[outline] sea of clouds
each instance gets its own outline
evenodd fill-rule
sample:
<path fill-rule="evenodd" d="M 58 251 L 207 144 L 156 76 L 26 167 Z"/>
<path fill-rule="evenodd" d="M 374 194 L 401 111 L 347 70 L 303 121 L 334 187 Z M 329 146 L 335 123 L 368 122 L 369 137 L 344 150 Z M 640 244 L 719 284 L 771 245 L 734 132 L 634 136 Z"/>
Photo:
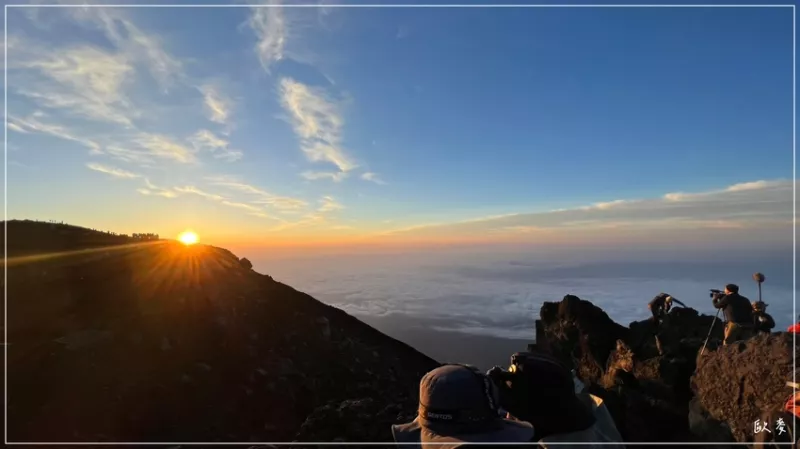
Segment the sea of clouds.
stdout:
<path fill-rule="evenodd" d="M 255 269 L 314 297 L 358 317 L 395 317 L 418 319 L 431 329 L 508 338 L 533 339 L 533 324 L 544 301 L 559 301 L 565 294 L 574 294 L 601 307 L 618 323 L 625 325 L 649 317 L 647 302 L 660 292 L 666 292 L 704 313 L 714 314 L 709 295 L 709 288 L 722 288 L 726 282 L 739 283 L 742 293 L 754 301 L 757 297 L 757 285 L 751 278 L 750 264 L 720 260 L 709 262 L 662 262 L 622 261 L 583 264 L 528 260 L 514 255 L 470 256 L 463 254 L 417 254 L 413 255 L 367 255 L 275 260 L 254 260 Z M 768 281 L 763 285 L 763 296 L 780 330 L 794 322 L 791 270 L 783 261 L 775 261 L 769 272 L 763 263 L 753 265 L 766 273 Z"/>

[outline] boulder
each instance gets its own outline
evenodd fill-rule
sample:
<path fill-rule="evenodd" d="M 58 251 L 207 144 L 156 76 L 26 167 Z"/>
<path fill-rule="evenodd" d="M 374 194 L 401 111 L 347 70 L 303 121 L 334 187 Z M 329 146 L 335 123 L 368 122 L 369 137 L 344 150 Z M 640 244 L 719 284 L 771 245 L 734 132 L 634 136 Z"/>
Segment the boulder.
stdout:
<path fill-rule="evenodd" d="M 689 425 L 690 431 L 695 439 L 704 442 L 715 442 L 719 443 L 726 442 L 734 442 L 735 440 L 730 428 L 726 423 L 713 418 L 708 411 L 704 409 L 699 398 L 695 397 L 689 402 Z"/>
<path fill-rule="evenodd" d="M 692 390 L 697 399 L 699 411 L 720 422 L 724 423 L 729 427 L 734 438 L 740 442 L 752 442 L 754 421 L 766 411 L 772 411 L 780 408 L 793 391 L 785 383 L 791 378 L 793 369 L 793 340 L 790 333 L 760 334 L 748 340 L 721 347 L 713 351 L 707 351 L 702 357 L 698 357 L 697 369 L 691 379 Z"/>
<path fill-rule="evenodd" d="M 588 385 L 601 382 L 609 356 L 616 348 L 618 340 L 628 340 L 628 329 L 614 322 L 603 310 L 589 302 L 572 295 L 566 295 L 560 303 L 545 302 L 541 309 L 541 328 L 536 332 L 545 340 L 541 343 L 547 346 L 550 352 L 568 366 L 574 366 L 580 379 Z"/>

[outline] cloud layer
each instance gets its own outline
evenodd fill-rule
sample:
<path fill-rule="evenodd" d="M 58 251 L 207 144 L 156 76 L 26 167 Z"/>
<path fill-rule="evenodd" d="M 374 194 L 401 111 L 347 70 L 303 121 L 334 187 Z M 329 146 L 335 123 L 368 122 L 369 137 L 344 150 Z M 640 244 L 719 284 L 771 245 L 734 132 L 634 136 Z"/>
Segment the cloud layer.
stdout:
<path fill-rule="evenodd" d="M 740 284 L 743 294 L 753 299 L 757 293 L 750 277 L 752 268 L 750 264 L 716 256 L 714 270 L 698 271 L 698 262 L 690 262 L 695 253 L 683 253 L 672 258 L 669 263 L 659 263 L 654 256 L 647 263 L 636 259 L 617 262 L 599 277 L 596 272 L 604 263 L 587 266 L 554 257 L 545 262 L 523 265 L 512 263 L 525 255 L 518 253 L 511 255 L 445 253 L 433 258 L 428 253 L 417 256 L 377 256 L 322 258 L 295 260 L 269 260 L 256 254 L 251 257 L 258 272 L 268 273 L 276 279 L 357 316 L 402 316 L 446 330 L 503 337 L 534 339 L 533 323 L 544 301 L 558 301 L 568 293 L 592 301 L 608 312 L 611 318 L 624 325 L 648 317 L 646 303 L 663 290 L 700 311 L 713 314 L 707 295 L 708 289 L 732 282 Z M 771 311 L 781 329 L 793 322 L 791 285 L 791 270 L 778 270 L 786 257 L 775 257 L 772 264 L 759 259 L 759 264 L 773 282 L 767 295 Z"/>
<path fill-rule="evenodd" d="M 425 238 L 448 237 L 508 238 L 548 240 L 557 235 L 569 235 L 594 231 L 591 237 L 595 237 L 601 232 L 605 235 L 615 234 L 630 235 L 630 231 L 654 232 L 708 230 L 766 230 L 791 226 L 792 221 L 793 181 L 774 180 L 742 183 L 715 191 L 695 193 L 667 193 L 660 198 L 610 201 L 597 203 L 583 207 L 536 213 L 519 213 L 493 217 L 479 218 L 461 222 L 411 226 L 388 231 L 380 234 L 387 236 Z"/>

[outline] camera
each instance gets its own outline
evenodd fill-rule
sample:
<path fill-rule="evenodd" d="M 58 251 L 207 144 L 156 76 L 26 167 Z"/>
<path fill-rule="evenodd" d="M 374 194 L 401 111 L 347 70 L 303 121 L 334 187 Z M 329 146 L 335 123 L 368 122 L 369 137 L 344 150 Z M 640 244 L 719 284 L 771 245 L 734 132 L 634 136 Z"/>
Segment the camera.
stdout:
<path fill-rule="evenodd" d="M 710 289 L 710 298 L 715 299 L 717 299 L 723 296 L 724 296 L 724 292 L 722 290 L 716 289 Z"/>

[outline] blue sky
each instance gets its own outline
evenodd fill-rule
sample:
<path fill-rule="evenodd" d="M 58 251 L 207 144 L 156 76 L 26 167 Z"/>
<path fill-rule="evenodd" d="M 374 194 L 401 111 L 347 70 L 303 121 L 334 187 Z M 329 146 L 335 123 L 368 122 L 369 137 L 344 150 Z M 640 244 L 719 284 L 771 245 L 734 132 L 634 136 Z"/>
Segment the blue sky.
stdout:
<path fill-rule="evenodd" d="M 604 240 L 634 236 L 695 241 L 727 232 L 767 239 L 778 231 L 784 240 L 791 224 L 792 133 L 792 9 L 310 9 L 246 8 L 216 9 L 9 9 L 8 24 L 9 215 L 14 218 L 49 218 L 126 232 L 156 231 L 169 236 L 189 226 L 214 242 L 330 242 L 377 237 L 407 241 L 529 241 Z"/>

